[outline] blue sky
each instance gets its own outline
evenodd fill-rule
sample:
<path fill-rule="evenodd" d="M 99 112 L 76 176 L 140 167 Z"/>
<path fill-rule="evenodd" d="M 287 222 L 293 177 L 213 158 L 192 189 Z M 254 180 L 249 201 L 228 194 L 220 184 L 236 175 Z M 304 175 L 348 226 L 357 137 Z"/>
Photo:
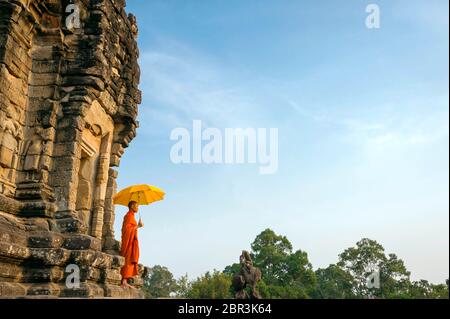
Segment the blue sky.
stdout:
<path fill-rule="evenodd" d="M 296 248 L 307 251 L 314 268 L 325 267 L 337 261 L 338 254 L 365 236 L 374 239 L 404 260 L 413 278 L 441 282 L 449 276 L 449 184 L 448 1 L 387 1 L 213 0 L 127 0 L 127 10 L 137 16 L 139 27 L 142 103 L 139 109 L 140 126 L 137 137 L 126 151 L 119 170 L 118 188 L 139 183 L 146 183 L 162 187 L 167 193 L 166 200 L 140 209 L 146 227 L 140 231 L 141 261 L 147 265 L 164 264 L 178 277 L 186 273 L 192 278 L 214 268 L 220 269 L 237 260 L 242 249 L 248 249 L 255 236 L 267 227 L 287 236 Z M 178 126 L 192 129 L 192 120 L 200 120 L 207 126 L 220 128 L 279 128 L 279 169 L 275 175 L 259 175 L 256 165 L 175 165 L 169 157 L 174 142 L 169 139 L 171 131 Z M 370 3 L 377 3 L 381 10 L 381 29 L 367 29 L 365 8 Z M 126 209 L 116 207 L 116 238 L 120 235 L 121 220 Z"/>

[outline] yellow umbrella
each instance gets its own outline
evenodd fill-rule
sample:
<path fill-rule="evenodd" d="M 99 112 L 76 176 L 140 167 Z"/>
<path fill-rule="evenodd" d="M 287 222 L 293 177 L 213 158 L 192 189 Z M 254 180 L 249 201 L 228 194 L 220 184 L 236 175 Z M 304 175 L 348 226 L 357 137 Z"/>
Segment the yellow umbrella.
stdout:
<path fill-rule="evenodd" d="M 158 188 L 157 187 L 144 184 L 140 185 L 136 185 L 126 188 L 122 190 L 113 197 L 113 203 L 119 205 L 128 206 L 129 202 L 134 201 L 138 203 L 138 205 L 148 205 L 156 201 L 164 200 L 165 192 Z"/>

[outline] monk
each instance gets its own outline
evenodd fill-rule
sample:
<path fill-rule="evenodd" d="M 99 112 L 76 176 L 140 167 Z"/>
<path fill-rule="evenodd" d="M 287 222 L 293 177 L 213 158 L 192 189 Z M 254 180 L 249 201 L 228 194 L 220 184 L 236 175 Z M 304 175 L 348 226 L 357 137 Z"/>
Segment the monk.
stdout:
<path fill-rule="evenodd" d="M 138 210 L 138 205 L 136 201 L 132 201 L 128 204 L 129 212 L 125 215 L 122 227 L 122 235 L 120 255 L 125 257 L 125 264 L 121 270 L 122 280 L 121 285 L 124 289 L 126 287 L 133 288 L 128 284 L 128 280 L 138 274 L 139 247 L 138 243 L 137 230 L 144 226 L 141 220 L 139 220 L 139 223 L 136 222 L 135 215 Z"/>

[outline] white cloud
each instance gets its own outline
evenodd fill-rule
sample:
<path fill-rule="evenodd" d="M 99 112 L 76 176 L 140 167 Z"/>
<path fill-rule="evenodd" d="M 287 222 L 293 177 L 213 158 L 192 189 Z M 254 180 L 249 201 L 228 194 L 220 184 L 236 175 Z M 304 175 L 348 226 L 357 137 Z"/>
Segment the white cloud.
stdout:
<path fill-rule="evenodd" d="M 235 82 L 227 79 L 227 71 L 216 65 L 208 58 L 181 45 L 175 45 L 175 50 L 172 43 L 172 49 L 167 49 L 164 44 L 153 51 L 144 52 L 141 56 L 140 61 L 142 77 L 142 89 L 144 93 L 144 105 L 141 109 L 141 117 L 149 117 L 156 118 L 170 128 L 182 125 L 192 125 L 192 119 L 198 119 L 210 126 L 219 127 L 235 127 L 238 121 L 244 121 L 251 118 L 254 113 L 258 111 L 258 107 L 243 88 L 236 87 Z M 146 107 L 148 103 L 158 105 Z"/>
<path fill-rule="evenodd" d="M 381 150 L 381 147 L 398 146 L 411 146 L 432 143 L 449 137 L 449 123 L 448 94 L 447 96 L 439 97 L 421 101 L 417 98 L 420 107 L 410 107 L 411 105 L 407 100 L 403 106 L 397 106 L 398 110 L 394 112 L 374 114 L 367 115 L 363 118 L 351 117 L 346 117 L 329 111 L 325 112 L 315 111 L 314 109 L 301 106 L 293 100 L 288 100 L 288 104 L 301 116 L 319 124 L 325 124 L 330 126 L 330 132 L 337 134 L 341 130 L 340 140 L 345 143 L 352 144 L 356 146 L 369 148 L 375 147 Z M 388 108 L 380 107 L 379 110 L 389 109 Z"/>

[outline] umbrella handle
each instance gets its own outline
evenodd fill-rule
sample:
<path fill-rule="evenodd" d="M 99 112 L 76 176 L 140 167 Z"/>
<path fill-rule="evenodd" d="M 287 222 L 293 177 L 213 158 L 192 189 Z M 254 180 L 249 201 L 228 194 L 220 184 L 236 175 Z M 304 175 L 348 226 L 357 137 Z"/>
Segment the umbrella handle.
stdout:
<path fill-rule="evenodd" d="M 140 197 L 141 193 L 139 190 L 138 195 L 138 202 L 140 202 Z M 139 219 L 141 220 L 140 210 L 139 212 L 138 210 Z"/>
<path fill-rule="evenodd" d="M 139 222 L 137 223 L 141 222 L 143 224 L 141 217 L 140 212 L 138 212 L 139 218 Z"/>
<path fill-rule="evenodd" d="M 140 211 L 138 210 L 139 221 L 142 222 L 141 215 L 140 216 Z M 138 202 L 140 202 L 140 198 L 141 192 L 138 192 Z"/>

